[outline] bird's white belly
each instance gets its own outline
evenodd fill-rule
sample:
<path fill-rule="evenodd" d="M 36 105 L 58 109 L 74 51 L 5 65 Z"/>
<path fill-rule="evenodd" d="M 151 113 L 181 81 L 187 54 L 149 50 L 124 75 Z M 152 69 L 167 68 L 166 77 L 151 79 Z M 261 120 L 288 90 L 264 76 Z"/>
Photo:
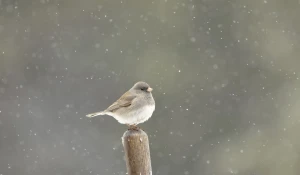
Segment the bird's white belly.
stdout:
<path fill-rule="evenodd" d="M 128 113 L 121 116 L 119 115 L 115 115 L 113 116 L 119 123 L 132 125 L 136 125 L 144 122 L 148 120 L 152 115 L 154 110 L 155 110 L 155 106 L 153 105 L 150 106 L 150 105 L 142 108 L 133 112 Z"/>

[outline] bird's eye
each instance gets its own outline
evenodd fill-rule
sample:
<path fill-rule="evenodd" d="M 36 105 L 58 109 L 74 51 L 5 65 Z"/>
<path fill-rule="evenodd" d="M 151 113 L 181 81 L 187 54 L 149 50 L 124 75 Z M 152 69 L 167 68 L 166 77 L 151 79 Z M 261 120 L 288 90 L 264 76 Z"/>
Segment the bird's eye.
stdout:
<path fill-rule="evenodd" d="M 143 91 L 145 91 L 147 89 L 144 87 L 140 89 Z"/>

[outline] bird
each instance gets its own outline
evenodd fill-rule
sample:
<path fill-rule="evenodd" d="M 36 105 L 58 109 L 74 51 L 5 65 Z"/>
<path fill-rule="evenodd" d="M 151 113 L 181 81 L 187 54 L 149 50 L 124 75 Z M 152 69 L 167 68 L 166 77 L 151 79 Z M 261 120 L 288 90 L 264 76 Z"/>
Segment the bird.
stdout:
<path fill-rule="evenodd" d="M 101 115 L 107 115 L 111 116 L 116 119 L 119 123 L 128 125 L 129 129 L 137 130 L 140 128 L 137 125 L 146 121 L 150 118 L 155 110 L 155 101 L 151 93 L 153 89 L 145 82 L 140 81 L 135 84 L 117 100 L 105 110 L 95 113 L 87 114 L 86 117 L 91 118 Z"/>

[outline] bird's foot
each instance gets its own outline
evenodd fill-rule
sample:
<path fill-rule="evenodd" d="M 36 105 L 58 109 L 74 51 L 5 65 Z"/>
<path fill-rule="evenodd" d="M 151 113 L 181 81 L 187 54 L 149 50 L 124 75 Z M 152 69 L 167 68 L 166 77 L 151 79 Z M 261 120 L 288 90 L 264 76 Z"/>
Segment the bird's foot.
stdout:
<path fill-rule="evenodd" d="M 129 129 L 128 127 L 128 130 L 133 130 L 137 131 L 141 129 L 137 126 L 135 125 L 128 125 Z"/>

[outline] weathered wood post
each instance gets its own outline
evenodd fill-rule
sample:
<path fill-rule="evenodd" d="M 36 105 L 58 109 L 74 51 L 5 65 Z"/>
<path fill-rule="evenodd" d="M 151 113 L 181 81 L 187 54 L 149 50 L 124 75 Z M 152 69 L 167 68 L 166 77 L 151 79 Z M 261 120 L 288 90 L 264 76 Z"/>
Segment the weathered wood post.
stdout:
<path fill-rule="evenodd" d="M 150 153 L 148 136 L 144 131 L 140 129 L 135 129 L 137 130 L 130 129 L 125 132 L 122 138 L 122 141 L 125 153 L 125 157 L 128 175 L 152 175 L 152 171 Z"/>

